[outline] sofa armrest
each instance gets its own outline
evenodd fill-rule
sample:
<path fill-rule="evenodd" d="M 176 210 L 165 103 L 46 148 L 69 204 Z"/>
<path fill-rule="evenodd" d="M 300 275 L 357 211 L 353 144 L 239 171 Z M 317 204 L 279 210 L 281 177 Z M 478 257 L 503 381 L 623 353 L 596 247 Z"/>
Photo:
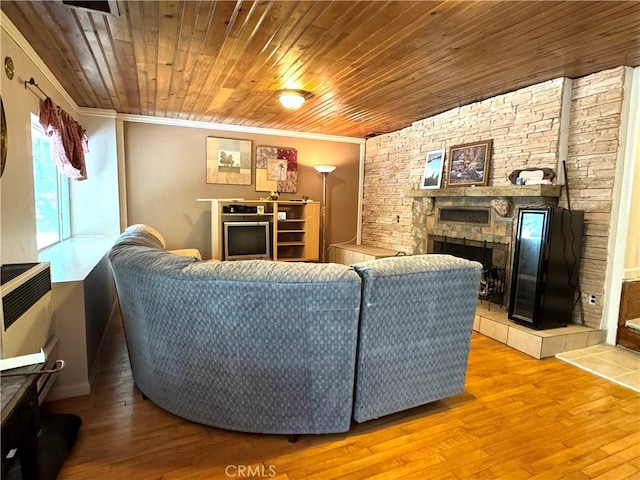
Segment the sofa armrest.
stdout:
<path fill-rule="evenodd" d="M 358 423 L 398 412 L 463 392 L 481 270 L 479 263 L 444 255 L 430 254 L 387 258 L 352 265 L 362 279 L 362 297 L 360 314 L 354 418 Z"/>

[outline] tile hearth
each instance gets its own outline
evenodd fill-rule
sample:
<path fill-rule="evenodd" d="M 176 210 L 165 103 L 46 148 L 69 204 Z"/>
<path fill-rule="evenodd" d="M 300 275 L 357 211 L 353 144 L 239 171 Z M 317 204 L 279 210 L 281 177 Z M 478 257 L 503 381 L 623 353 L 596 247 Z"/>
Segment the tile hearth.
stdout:
<path fill-rule="evenodd" d="M 535 330 L 517 324 L 513 321 L 508 319 L 507 308 L 481 301 L 476 310 L 473 329 L 482 334 L 538 359 L 552 357 L 561 352 L 576 350 L 603 343 L 605 339 L 605 331 L 576 324 L 571 324 L 566 327 L 541 330 Z"/>

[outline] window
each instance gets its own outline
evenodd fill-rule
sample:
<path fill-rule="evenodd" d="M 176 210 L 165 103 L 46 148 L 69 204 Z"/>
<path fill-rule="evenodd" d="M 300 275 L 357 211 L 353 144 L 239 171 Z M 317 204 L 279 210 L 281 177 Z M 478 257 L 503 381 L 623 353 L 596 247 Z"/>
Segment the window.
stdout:
<path fill-rule="evenodd" d="M 69 180 L 66 176 L 59 174 L 56 166 L 51 159 L 51 139 L 46 136 L 37 116 L 32 113 L 31 120 L 34 188 L 37 236 L 37 246 L 39 250 L 70 237 L 70 221 Z"/>

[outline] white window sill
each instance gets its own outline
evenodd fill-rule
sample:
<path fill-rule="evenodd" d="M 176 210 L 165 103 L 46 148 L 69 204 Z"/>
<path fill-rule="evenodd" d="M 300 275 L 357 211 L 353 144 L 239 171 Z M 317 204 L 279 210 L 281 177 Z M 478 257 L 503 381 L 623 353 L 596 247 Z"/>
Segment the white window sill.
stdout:
<path fill-rule="evenodd" d="M 106 254 L 114 243 L 117 237 L 117 236 L 110 237 L 74 237 L 46 248 L 39 252 L 38 257 L 38 261 L 43 262 L 49 262 L 51 266 L 51 279 L 53 283 L 80 281 L 84 280 Z"/>

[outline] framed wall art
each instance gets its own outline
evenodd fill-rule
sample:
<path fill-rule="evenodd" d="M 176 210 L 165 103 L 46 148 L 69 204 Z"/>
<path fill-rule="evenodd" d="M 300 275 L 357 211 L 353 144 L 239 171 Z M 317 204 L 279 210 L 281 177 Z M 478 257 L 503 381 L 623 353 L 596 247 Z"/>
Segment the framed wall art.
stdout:
<path fill-rule="evenodd" d="M 427 152 L 424 171 L 421 181 L 420 186 L 421 189 L 440 189 L 444 164 L 444 149 L 440 150 L 431 151 Z"/>
<path fill-rule="evenodd" d="M 256 149 L 256 191 L 276 191 L 280 193 L 295 193 L 297 189 L 297 150 L 293 148 L 265 146 L 258 146 Z"/>
<path fill-rule="evenodd" d="M 478 142 L 459 145 L 450 147 L 448 155 L 448 167 L 447 186 L 469 186 L 488 185 L 489 170 L 492 150 L 492 140 L 487 140 Z"/>
<path fill-rule="evenodd" d="M 206 182 L 210 183 L 244 185 L 251 185 L 252 181 L 251 177 L 252 171 L 252 142 L 248 140 L 229 139 L 213 137 L 207 137 L 206 142 Z"/>

